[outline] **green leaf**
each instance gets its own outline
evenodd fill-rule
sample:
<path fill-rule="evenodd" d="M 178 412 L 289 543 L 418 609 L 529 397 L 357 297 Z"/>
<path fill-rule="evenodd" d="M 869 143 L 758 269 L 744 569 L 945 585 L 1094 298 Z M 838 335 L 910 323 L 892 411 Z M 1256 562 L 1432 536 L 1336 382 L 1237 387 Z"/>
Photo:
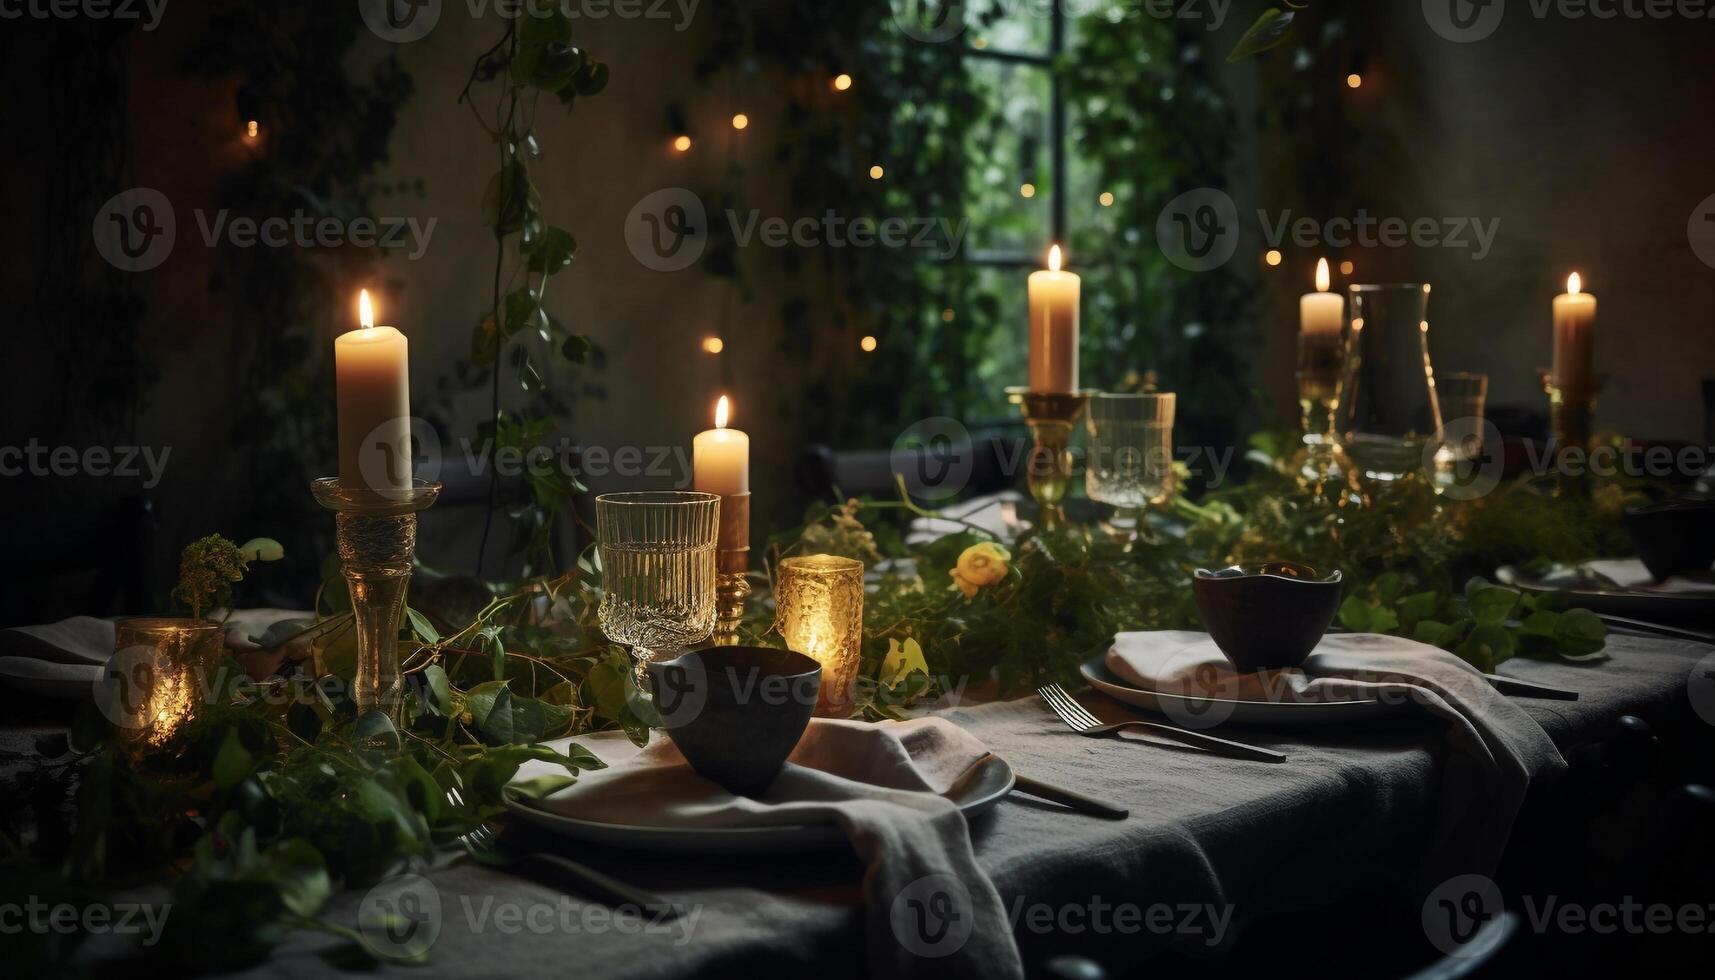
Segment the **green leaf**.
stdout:
<path fill-rule="evenodd" d="M 578 244 L 571 234 L 562 228 L 550 226 L 533 240 L 524 252 L 528 257 L 528 267 L 531 272 L 552 275 L 568 267 L 575 256 Z"/>
<path fill-rule="evenodd" d="M 438 632 L 426 616 L 414 608 L 407 606 L 406 611 L 408 620 L 413 631 L 423 644 L 432 645 L 439 643 L 440 639 Z"/>
<path fill-rule="evenodd" d="M 262 856 L 259 867 L 253 876 L 264 880 L 276 890 L 284 907 L 299 916 L 308 918 L 317 915 L 332 894 L 332 883 L 321 853 L 311 842 L 302 838 L 291 838 L 273 845 Z"/>
<path fill-rule="evenodd" d="M 1454 652 L 1469 663 L 1486 673 L 1493 672 L 1496 667 L 1512 657 L 1516 650 L 1516 642 L 1512 634 L 1503 624 L 1478 624 Z"/>
<path fill-rule="evenodd" d="M 237 731 L 228 731 L 214 760 L 211 774 L 216 787 L 222 790 L 232 789 L 245 779 L 255 767 L 255 758 L 241 743 Z"/>
<path fill-rule="evenodd" d="M 1295 16 L 1293 12 L 1270 9 L 1262 13 L 1245 32 L 1228 57 L 1229 64 L 1273 48 L 1284 42 L 1288 36 Z"/>
<path fill-rule="evenodd" d="M 1519 600 L 1519 593 L 1515 590 L 1493 585 L 1479 579 L 1473 579 L 1471 584 L 1467 586 L 1467 595 L 1472 617 L 1481 626 L 1503 625 L 1511 616 Z"/>
<path fill-rule="evenodd" d="M 1597 614 L 1586 608 L 1572 608 L 1560 614 L 1554 630 L 1554 636 L 1560 653 L 1567 657 L 1585 657 L 1602 652 L 1606 647 L 1607 627 Z"/>
<path fill-rule="evenodd" d="M 430 774 L 413 758 L 408 755 L 403 755 L 391 761 L 390 768 L 395 778 L 400 782 L 406 798 L 411 804 L 431 825 L 436 822 L 446 801 L 445 792 Z"/>
<path fill-rule="evenodd" d="M 450 683 L 444 668 L 437 664 L 431 664 L 424 668 L 424 674 L 433 707 L 444 716 L 450 716 L 453 712 Z"/>
<path fill-rule="evenodd" d="M 512 782 L 509 784 L 512 789 L 530 799 L 541 799 L 576 783 L 575 777 L 554 774 L 550 774 Z"/>
<path fill-rule="evenodd" d="M 1339 617 L 1342 625 L 1353 632 L 1368 633 L 1389 633 L 1397 629 L 1400 624 L 1397 616 L 1390 610 L 1369 604 L 1360 596 L 1354 595 L 1348 597 L 1342 604 L 1339 611 Z"/>
<path fill-rule="evenodd" d="M 1402 622 L 1408 625 L 1416 623 L 1434 615 L 1439 605 L 1439 596 L 1433 591 L 1415 593 L 1405 597 L 1399 601 L 1397 612 Z"/>
<path fill-rule="evenodd" d="M 575 363 L 585 363 L 592 346 L 588 337 L 580 335 L 572 334 L 567 336 L 561 347 L 561 354 L 569 361 Z"/>

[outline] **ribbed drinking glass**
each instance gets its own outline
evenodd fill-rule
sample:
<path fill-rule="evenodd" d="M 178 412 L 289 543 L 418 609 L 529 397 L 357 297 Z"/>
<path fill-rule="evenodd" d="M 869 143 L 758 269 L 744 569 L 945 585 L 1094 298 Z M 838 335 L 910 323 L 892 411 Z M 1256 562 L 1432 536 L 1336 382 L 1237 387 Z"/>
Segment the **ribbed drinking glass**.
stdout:
<path fill-rule="evenodd" d="M 700 492 L 637 492 L 600 495 L 596 501 L 598 544 L 602 561 L 603 594 L 598 614 L 604 632 L 611 640 L 631 647 L 640 684 L 645 684 L 644 663 L 673 658 L 684 648 L 707 639 L 715 623 L 716 557 L 720 497 Z"/>

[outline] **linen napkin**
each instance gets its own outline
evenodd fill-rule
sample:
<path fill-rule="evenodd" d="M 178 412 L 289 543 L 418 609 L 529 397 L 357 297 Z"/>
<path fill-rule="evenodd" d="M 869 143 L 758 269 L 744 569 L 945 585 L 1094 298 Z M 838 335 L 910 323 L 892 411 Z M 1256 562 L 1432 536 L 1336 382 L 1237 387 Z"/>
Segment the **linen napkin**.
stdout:
<path fill-rule="evenodd" d="M 1021 959 L 998 893 L 976 862 L 964 816 L 942 793 L 988 751 L 979 740 L 942 718 L 925 718 L 904 722 L 866 723 L 815 718 L 773 784 L 758 798 L 738 797 L 696 774 L 669 739 L 662 736 L 627 761 L 580 775 L 576 784 L 537 802 L 549 811 L 586 820 L 646 827 L 721 828 L 835 824 L 842 828 L 867 868 L 863 884 L 870 976 L 926 976 L 947 971 L 971 976 L 1022 977 Z M 550 770 L 528 764 L 517 775 L 527 778 Z"/>
<path fill-rule="evenodd" d="M 1613 582 L 1619 587 L 1630 590 L 1671 594 L 1715 595 L 1715 577 L 1675 576 L 1658 582 L 1640 559 L 1608 559 L 1585 562 L 1582 567 Z"/>
<path fill-rule="evenodd" d="M 88 696 L 102 677 L 102 670 L 114 653 L 116 626 L 113 620 L 81 615 L 49 624 L 14 627 L 0 630 L 0 682 L 45 696 L 73 698 Z M 224 617 L 227 644 L 251 678 L 260 680 L 272 674 L 285 659 L 301 659 L 310 653 L 309 640 L 298 641 L 274 650 L 264 650 L 251 638 L 262 636 L 271 624 L 284 620 L 314 621 L 313 612 L 278 609 L 213 610 L 209 618 L 219 621 Z"/>
<path fill-rule="evenodd" d="M 1119 634 L 1105 659 L 1109 669 L 1126 681 L 1145 689 L 1184 696 L 1283 702 L 1327 702 L 1366 699 L 1412 705 L 1445 722 L 1450 755 L 1442 771 L 1440 831 L 1424 867 L 1427 876 L 1494 871 L 1518 811 L 1533 780 L 1557 774 L 1567 766 L 1549 736 L 1527 713 L 1492 688 L 1480 671 L 1444 650 L 1402 638 L 1375 634 L 1330 634 L 1322 641 L 1300 669 L 1238 672 L 1205 633 L 1165 631 Z"/>

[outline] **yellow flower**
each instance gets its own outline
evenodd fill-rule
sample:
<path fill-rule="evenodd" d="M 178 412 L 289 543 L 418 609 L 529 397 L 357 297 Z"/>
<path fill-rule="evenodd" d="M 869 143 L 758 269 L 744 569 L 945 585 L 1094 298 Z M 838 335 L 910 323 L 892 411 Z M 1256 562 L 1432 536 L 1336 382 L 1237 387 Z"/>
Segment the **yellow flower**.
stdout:
<path fill-rule="evenodd" d="M 984 542 L 966 548 L 949 574 L 953 581 L 953 587 L 958 588 L 967 598 L 973 597 L 984 587 L 998 583 L 1005 578 L 1009 570 L 1010 554 L 1004 547 L 992 542 Z"/>

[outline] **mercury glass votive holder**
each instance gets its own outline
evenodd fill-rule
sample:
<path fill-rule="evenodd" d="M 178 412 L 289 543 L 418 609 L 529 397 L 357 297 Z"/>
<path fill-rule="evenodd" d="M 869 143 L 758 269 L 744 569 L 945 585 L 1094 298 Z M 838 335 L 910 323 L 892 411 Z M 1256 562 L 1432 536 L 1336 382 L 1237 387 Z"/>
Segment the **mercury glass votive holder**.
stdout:
<path fill-rule="evenodd" d="M 809 656 L 823 666 L 816 716 L 842 717 L 850 712 L 861 659 L 863 632 L 864 564 L 854 559 L 827 555 L 785 557 L 778 565 L 775 587 L 777 614 L 776 626 L 789 649 Z"/>
<path fill-rule="evenodd" d="M 398 656 L 398 640 L 403 620 L 414 555 L 418 512 L 434 505 L 442 485 L 415 479 L 410 486 L 382 492 L 342 485 L 338 478 L 321 478 L 311 485 L 318 503 L 335 513 L 337 551 L 350 594 L 356 632 L 357 662 L 351 691 L 359 717 L 378 710 L 400 727 L 404 690 Z"/>
<path fill-rule="evenodd" d="M 114 657 L 109 661 L 98 688 L 98 705 L 116 728 L 119 748 L 130 758 L 139 758 L 164 747 L 177 731 L 196 716 L 212 690 L 209 676 L 224 651 L 224 630 L 219 624 L 201 620 L 174 618 L 139 618 L 119 621 L 116 628 Z"/>

